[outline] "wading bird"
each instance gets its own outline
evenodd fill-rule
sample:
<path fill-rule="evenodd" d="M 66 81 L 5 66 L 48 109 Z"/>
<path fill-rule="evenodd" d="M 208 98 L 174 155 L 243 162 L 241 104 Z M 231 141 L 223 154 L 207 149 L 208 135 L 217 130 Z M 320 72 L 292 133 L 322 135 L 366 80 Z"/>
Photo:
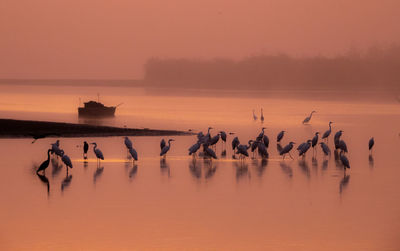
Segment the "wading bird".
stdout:
<path fill-rule="evenodd" d="M 232 141 L 232 149 L 235 155 L 235 150 L 240 143 L 239 139 L 237 138 L 239 137 L 235 137 Z"/>
<path fill-rule="evenodd" d="M 169 139 L 168 141 L 168 145 L 164 146 L 165 147 L 161 150 L 160 155 L 160 156 L 164 156 L 165 159 L 167 153 L 170 149 L 171 143 L 171 141 L 176 141 L 173 139 Z"/>
<path fill-rule="evenodd" d="M 253 120 L 255 121 L 259 118 L 255 115 L 255 111 L 253 108 Z"/>
<path fill-rule="evenodd" d="M 166 142 L 163 138 L 160 142 L 160 150 L 161 150 L 166 146 Z M 203 135 L 202 132 L 201 131 L 198 135 L 198 137 L 200 133 L 203 137 Z"/>
<path fill-rule="evenodd" d="M 314 151 L 316 145 L 317 145 L 319 137 L 317 136 L 319 136 L 319 132 L 316 132 L 314 137 L 312 139 L 312 146 Z"/>
<path fill-rule="evenodd" d="M 306 144 L 305 142 L 304 144 L 299 150 L 298 148 L 299 152 L 299 156 L 303 156 L 304 157 L 306 153 L 309 149 L 311 146 L 311 144 L 312 140 L 307 140 Z"/>
<path fill-rule="evenodd" d="M 124 141 L 126 148 L 127 146 L 128 152 L 131 147 L 132 149 L 132 141 L 127 137 L 126 136 Z"/>
<path fill-rule="evenodd" d="M 284 147 L 280 153 L 281 156 L 282 154 L 284 160 L 286 154 L 289 154 L 289 155 L 293 160 L 293 158 L 290 154 L 290 151 L 292 150 L 293 146 L 295 143 L 296 142 L 289 142 L 289 144 Z"/>
<path fill-rule="evenodd" d="M 334 123 L 330 121 L 329 124 L 329 129 L 323 134 L 322 139 L 324 139 L 328 140 L 329 135 L 330 136 L 332 129 L 331 124 Z"/>
<path fill-rule="evenodd" d="M 258 147 L 257 145 L 259 155 L 264 159 L 267 158 L 269 158 L 269 153 L 268 155 L 267 149 L 263 143 L 259 142 L 254 142 L 258 144 Z"/>
<path fill-rule="evenodd" d="M 138 155 L 136 150 L 132 147 L 130 149 L 129 147 L 129 152 L 132 157 L 132 162 L 137 161 L 138 159 Z"/>
<path fill-rule="evenodd" d="M 331 152 L 328 146 L 323 142 L 320 143 L 320 144 L 323 151 L 326 156 L 330 155 L 331 153 Z"/>
<path fill-rule="evenodd" d="M 203 150 L 205 154 L 205 157 L 209 157 L 210 159 L 215 158 L 213 159 L 217 159 L 217 157 L 215 153 L 212 149 L 210 149 L 208 144 L 203 144 Z"/>
<path fill-rule="evenodd" d="M 237 150 L 236 154 L 240 154 L 239 158 L 242 159 L 244 159 L 246 155 L 247 158 L 249 155 L 247 150 L 251 147 L 251 142 L 252 144 L 253 140 L 249 140 L 248 143 L 248 145 L 243 145 L 241 144 L 237 146 Z"/>
<path fill-rule="evenodd" d="M 196 155 L 196 153 L 199 149 L 201 145 L 199 141 L 193 145 L 188 149 L 189 153 L 190 156 L 191 154 L 194 158 Z"/>
<path fill-rule="evenodd" d="M 340 148 L 339 143 L 341 137 L 343 132 L 344 131 L 340 130 L 339 131 L 335 133 L 334 138 L 334 140 L 335 150 Z"/>
<path fill-rule="evenodd" d="M 89 144 L 85 141 L 84 140 L 84 144 L 83 151 L 84 149 L 83 155 L 84 159 L 87 159 L 87 153 L 89 148 Z"/>
<path fill-rule="evenodd" d="M 280 142 L 284 136 L 285 131 L 281 131 L 277 136 L 277 142 Z"/>
<path fill-rule="evenodd" d="M 73 168 L 71 160 L 69 157 L 70 156 L 65 155 L 63 150 L 62 162 L 66 165 L 66 170 L 68 174 L 68 167 Z"/>
<path fill-rule="evenodd" d="M 262 107 L 261 110 L 261 115 L 260 119 L 262 123 L 264 122 L 263 109 Z"/>
<path fill-rule="evenodd" d="M 45 170 L 48 168 L 50 161 L 50 152 L 53 150 L 49 149 L 48 148 L 47 154 L 48 158 L 47 156 L 47 160 L 44 161 L 39 167 L 36 172 L 37 173 L 41 171 L 43 171 L 44 175 L 45 174 Z"/>
<path fill-rule="evenodd" d="M 339 140 L 338 144 L 338 148 L 343 152 L 346 153 L 348 152 L 346 143 L 342 140 Z"/>
<path fill-rule="evenodd" d="M 94 142 L 90 144 L 93 144 L 94 146 L 93 150 L 95 154 L 98 161 L 98 165 L 100 165 L 100 160 L 104 160 L 104 158 L 103 154 L 100 149 L 97 149 L 97 143 Z"/>
<path fill-rule="evenodd" d="M 375 141 L 374 143 L 374 137 L 372 137 L 369 141 L 369 149 L 371 152 L 374 145 Z"/>
<path fill-rule="evenodd" d="M 309 116 L 304 119 L 302 123 L 305 124 L 309 123 L 312 117 L 313 113 L 317 112 L 316 111 L 312 111 Z"/>
<path fill-rule="evenodd" d="M 340 155 L 340 159 L 342 164 L 344 168 L 344 172 L 346 172 L 346 169 L 350 169 L 350 166 L 349 161 L 347 157 L 341 153 Z"/>

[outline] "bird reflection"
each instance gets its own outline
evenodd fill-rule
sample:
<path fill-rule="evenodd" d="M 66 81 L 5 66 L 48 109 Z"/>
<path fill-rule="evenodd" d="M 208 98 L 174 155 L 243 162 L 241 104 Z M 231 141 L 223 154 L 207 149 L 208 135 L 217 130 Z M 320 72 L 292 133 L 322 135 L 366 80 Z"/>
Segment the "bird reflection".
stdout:
<path fill-rule="evenodd" d="M 299 166 L 303 172 L 307 177 L 308 178 L 310 178 L 310 172 L 309 167 L 306 161 L 304 160 L 299 160 L 298 163 Z"/>
<path fill-rule="evenodd" d="M 83 167 L 86 169 L 88 166 L 88 162 L 85 158 L 85 161 L 83 163 Z"/>
<path fill-rule="evenodd" d="M 248 164 L 244 162 L 233 162 L 236 168 L 236 177 L 237 181 L 241 178 L 243 178 L 247 176 L 249 179 L 251 178 L 250 173 L 248 170 Z"/>
<path fill-rule="evenodd" d="M 293 172 L 291 167 L 284 162 L 280 162 L 280 166 L 282 171 L 290 178 L 294 177 L 293 176 Z"/>
<path fill-rule="evenodd" d="M 104 167 L 97 167 L 95 173 L 94 171 L 93 179 L 93 183 L 96 184 L 97 179 L 100 178 L 104 170 Z"/>
<path fill-rule="evenodd" d="M 136 176 L 138 168 L 138 165 L 136 164 L 134 164 L 132 168 L 129 172 L 129 178 L 132 179 Z"/>
<path fill-rule="evenodd" d="M 201 179 L 201 167 L 198 162 L 197 164 L 196 161 L 195 161 L 194 160 L 189 162 L 189 169 L 194 178 Z"/>
<path fill-rule="evenodd" d="M 57 176 L 60 172 L 63 166 L 61 165 L 63 164 L 57 163 L 59 162 L 55 159 L 51 159 L 52 171 L 52 177 L 53 177 Z"/>
<path fill-rule="evenodd" d="M 283 149 L 280 143 L 277 144 L 277 150 L 279 154 Z"/>
<path fill-rule="evenodd" d="M 344 176 L 341 180 L 340 182 L 339 189 L 340 194 L 342 194 L 343 190 L 346 189 L 347 186 L 349 182 L 350 176 L 351 175 L 344 175 Z"/>
<path fill-rule="evenodd" d="M 318 170 L 318 161 L 317 160 L 313 155 L 312 160 L 312 167 L 316 174 L 317 174 Z"/>
<path fill-rule="evenodd" d="M 369 161 L 369 167 L 372 168 L 374 167 L 374 159 L 372 155 L 373 154 L 370 154 L 368 159 Z"/>
<path fill-rule="evenodd" d="M 261 177 L 266 169 L 266 168 L 268 164 L 268 159 L 263 158 L 259 164 L 258 162 L 253 166 L 255 166 L 257 173 L 258 176 Z"/>
<path fill-rule="evenodd" d="M 342 169 L 343 167 L 340 159 L 340 155 L 338 150 L 335 150 L 334 152 L 335 166 L 338 168 Z"/>
<path fill-rule="evenodd" d="M 166 159 L 167 158 L 161 158 L 160 161 L 160 169 L 162 174 L 168 173 L 167 174 L 169 178 L 170 176 L 170 167 Z"/>
<path fill-rule="evenodd" d="M 208 179 L 213 177 L 217 169 L 217 166 L 213 165 L 212 165 L 208 167 L 206 167 L 205 172 L 205 178 Z"/>
<path fill-rule="evenodd" d="M 48 178 L 44 175 L 37 173 L 36 173 L 41 182 L 47 185 L 47 187 L 48 197 L 50 194 L 50 186 Z"/>
<path fill-rule="evenodd" d="M 322 170 L 326 170 L 328 167 L 328 160 L 324 160 L 322 163 Z"/>
<path fill-rule="evenodd" d="M 65 189 L 69 186 L 70 186 L 72 178 L 72 173 L 71 175 L 67 175 L 63 180 L 61 186 L 61 190 L 63 193 L 64 189 Z"/>
<path fill-rule="evenodd" d="M 221 157 L 224 158 L 226 158 L 226 150 L 223 150 L 221 153 Z"/>

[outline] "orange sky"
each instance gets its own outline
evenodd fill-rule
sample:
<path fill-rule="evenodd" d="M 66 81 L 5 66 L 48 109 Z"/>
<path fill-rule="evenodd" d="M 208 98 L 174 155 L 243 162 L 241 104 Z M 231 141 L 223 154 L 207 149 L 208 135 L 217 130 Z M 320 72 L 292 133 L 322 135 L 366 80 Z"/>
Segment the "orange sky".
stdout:
<path fill-rule="evenodd" d="M 319 54 L 332 55 L 345 52 L 351 47 L 364 48 L 373 45 L 387 45 L 393 43 L 400 43 L 400 34 L 398 26 L 400 22 L 400 0 L 394 0 L 250 0 L 203 0 L 199 1 L 183 0 L 57 0 L 0 0 L 0 78 L 141 78 L 143 74 L 143 65 L 149 57 L 180 57 L 203 58 L 223 57 L 240 58 L 250 55 L 265 53 L 285 52 L 295 55 L 312 55 Z"/>

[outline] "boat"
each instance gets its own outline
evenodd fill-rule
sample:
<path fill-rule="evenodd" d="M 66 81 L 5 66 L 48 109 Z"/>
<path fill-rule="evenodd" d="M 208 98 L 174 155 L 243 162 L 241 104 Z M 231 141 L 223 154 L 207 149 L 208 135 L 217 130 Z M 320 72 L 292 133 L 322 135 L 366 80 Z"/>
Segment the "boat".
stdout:
<path fill-rule="evenodd" d="M 117 106 L 112 106 L 108 107 L 103 104 L 99 102 L 94 101 L 84 102 L 84 107 L 78 107 L 78 115 L 81 117 L 112 117 L 115 115 L 115 111 Z"/>

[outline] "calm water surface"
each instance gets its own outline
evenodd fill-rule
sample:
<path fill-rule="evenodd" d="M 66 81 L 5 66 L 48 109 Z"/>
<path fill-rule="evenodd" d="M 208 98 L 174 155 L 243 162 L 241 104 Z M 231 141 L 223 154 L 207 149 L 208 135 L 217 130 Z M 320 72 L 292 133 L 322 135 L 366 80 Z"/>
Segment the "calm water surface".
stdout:
<path fill-rule="evenodd" d="M 267 126 L 266 133 L 270 137 L 269 160 L 247 159 L 243 164 L 233 158 L 230 143 L 233 137 L 229 137 L 225 156 L 221 156 L 224 146 L 219 143 L 217 147 L 218 160 L 211 163 L 200 159 L 195 162 L 187 154 L 187 148 L 195 142 L 195 136 L 176 137 L 165 161 L 159 158 L 159 137 L 131 137 L 140 159 L 134 164 L 129 160 L 121 137 L 97 138 L 61 138 L 61 146 L 72 159 L 74 168 L 67 173 L 60 161 L 54 158 L 46 172 L 46 180 L 37 176 L 34 169 L 46 158 L 46 151 L 56 138 L 42 139 L 33 144 L 31 139 L 0 139 L 1 168 L 0 185 L 1 210 L 0 250 L 69 250 L 73 249 L 98 250 L 194 249 L 203 250 L 400 250 L 400 106 L 392 101 L 376 103 L 350 101 L 340 102 L 323 101 L 313 102 L 291 99 L 217 98 L 194 97 L 150 96 L 140 89 L 131 88 L 21 87 L 0 86 L 0 117 L 92 123 L 121 126 L 205 131 L 208 126 L 213 126 L 212 135 L 221 130 L 235 132 L 243 143 L 257 136 L 262 126 Z M 333 133 L 340 129 L 344 130 L 343 138 L 348 145 L 351 168 L 345 176 L 334 155 L 324 158 L 319 147 L 314 159 L 311 151 L 304 160 L 299 158 L 282 160 L 277 151 L 276 136 L 280 130 L 287 130 L 282 146 L 291 140 L 300 143 L 312 137 L 316 131 L 324 132 L 330 119 L 333 123 Z M 80 121 L 75 114 L 81 96 L 82 101 L 95 98 L 97 91 L 101 93 L 100 99 L 109 106 L 124 102 L 118 109 L 116 119 L 97 121 Z M 98 167 L 91 148 L 88 162 L 82 161 L 82 141 L 95 142 L 105 155 L 105 161 Z M 251 109 L 258 110 L 264 108 L 265 124 L 252 121 Z M 319 111 L 312 120 L 312 125 L 305 126 L 300 123 L 312 109 Z M 376 146 L 371 156 L 368 151 L 368 139 L 375 136 Z M 333 138 L 329 138 L 329 145 L 333 153 Z"/>

